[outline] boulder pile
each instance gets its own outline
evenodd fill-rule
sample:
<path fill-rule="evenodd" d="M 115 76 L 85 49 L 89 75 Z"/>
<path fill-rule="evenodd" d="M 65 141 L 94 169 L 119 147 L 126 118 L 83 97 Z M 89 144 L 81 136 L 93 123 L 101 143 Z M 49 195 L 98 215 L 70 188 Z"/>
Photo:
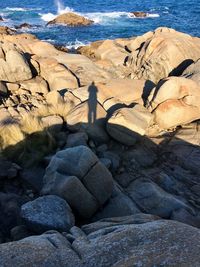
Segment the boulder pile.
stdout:
<path fill-rule="evenodd" d="M 200 172 L 199 168 L 200 150 L 200 39 L 168 28 L 160 28 L 135 38 L 100 41 L 78 49 L 78 53 L 74 54 L 56 49 L 53 45 L 41 41 L 31 34 L 18 34 L 10 29 L 1 27 L 0 32 L 0 212 L 0 266 L 32 266 L 83 266 L 87 267 L 124 266 L 199 266 L 200 258 Z"/>

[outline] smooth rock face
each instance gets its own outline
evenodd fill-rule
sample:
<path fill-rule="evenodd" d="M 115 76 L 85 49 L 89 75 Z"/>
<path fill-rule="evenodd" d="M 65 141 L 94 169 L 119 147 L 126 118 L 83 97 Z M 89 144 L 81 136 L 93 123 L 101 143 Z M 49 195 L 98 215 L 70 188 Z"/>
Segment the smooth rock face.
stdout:
<path fill-rule="evenodd" d="M 4 42 L 6 43 L 0 43 L 0 80 L 2 80 L 8 82 L 17 82 L 27 80 L 32 78 L 32 75 L 31 70 L 23 54 L 11 43 Z"/>
<path fill-rule="evenodd" d="M 200 87 L 195 81 L 188 79 L 180 77 L 170 77 L 160 82 L 155 89 L 151 94 L 148 99 L 149 103 L 149 109 L 153 110 L 153 113 L 155 117 L 155 121 L 159 126 L 160 128 L 165 129 L 188 123 L 200 118 L 200 111 L 199 107 L 200 101 Z"/>
<path fill-rule="evenodd" d="M 44 178 L 44 186 L 42 190 L 42 194 L 56 194 L 66 199 L 70 206 L 78 212 L 82 217 L 89 217 L 102 205 L 103 205 L 110 196 L 112 192 L 113 184 L 112 176 L 105 166 L 101 163 L 93 152 L 85 146 L 77 146 L 75 147 L 66 149 L 57 153 L 52 159 L 46 170 Z"/>
<path fill-rule="evenodd" d="M 73 225 L 74 227 L 75 220 L 70 208 L 66 201 L 62 199 L 57 196 L 50 195 L 46 196 L 40 197 L 30 202 L 28 202 L 21 207 L 21 216 L 22 218 L 30 229 L 31 230 L 37 233 L 41 233 L 45 231 L 51 230 L 68 231 Z"/>
<path fill-rule="evenodd" d="M 93 22 L 93 21 L 86 18 L 82 16 L 78 15 L 74 13 L 68 12 L 70 13 L 67 13 L 60 15 L 53 20 L 49 22 L 48 21 L 48 25 L 55 24 L 64 24 L 70 26 L 87 26 L 92 24 Z"/>
<path fill-rule="evenodd" d="M 131 16 L 139 18 L 142 18 L 147 17 L 147 13 L 139 11 L 134 11 L 136 12 L 130 12 Z"/>
<path fill-rule="evenodd" d="M 115 139 L 120 142 L 126 145 L 134 145 L 135 143 L 140 137 L 141 136 L 145 135 L 145 133 L 152 120 L 152 114 L 147 110 L 143 107 L 139 105 L 136 105 L 132 108 L 123 108 L 116 110 L 108 121 L 107 126 L 108 133 Z"/>

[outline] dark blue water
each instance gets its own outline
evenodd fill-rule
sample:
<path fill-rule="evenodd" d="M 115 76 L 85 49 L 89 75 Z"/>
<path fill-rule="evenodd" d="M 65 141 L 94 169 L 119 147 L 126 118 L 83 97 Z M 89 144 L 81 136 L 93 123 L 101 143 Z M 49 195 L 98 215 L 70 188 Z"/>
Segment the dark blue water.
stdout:
<path fill-rule="evenodd" d="M 6 21 L 0 24 L 3 25 L 13 26 L 26 22 L 36 26 L 32 28 L 29 32 L 34 34 L 43 40 L 61 44 L 68 46 L 73 45 L 85 44 L 100 39 L 112 39 L 120 37 L 128 37 L 140 35 L 148 31 L 156 29 L 157 27 L 164 26 L 170 27 L 180 31 L 188 33 L 194 36 L 200 36 L 200 0 L 187 0 L 183 1 L 173 0 L 115 0 L 61 0 L 36 0 L 32 1 L 28 0 L 0 0 L 0 13 Z M 64 26 L 45 27 L 47 21 L 53 18 L 56 14 L 71 10 L 96 21 L 94 25 L 87 27 L 72 28 Z M 148 12 L 149 16 L 146 18 L 130 18 L 129 11 L 141 11 Z"/>

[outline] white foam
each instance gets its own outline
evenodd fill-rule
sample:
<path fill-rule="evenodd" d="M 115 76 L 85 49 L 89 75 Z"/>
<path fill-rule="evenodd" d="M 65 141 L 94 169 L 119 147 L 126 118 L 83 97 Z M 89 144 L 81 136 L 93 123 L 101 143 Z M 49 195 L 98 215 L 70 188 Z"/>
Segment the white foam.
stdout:
<path fill-rule="evenodd" d="M 99 12 L 87 13 L 81 14 L 79 15 L 83 15 L 83 16 L 88 18 L 92 20 L 96 23 L 104 23 L 109 21 L 110 20 L 111 20 L 122 17 L 128 17 L 129 12 L 122 12 L 118 11 L 120 12 Z"/>
<path fill-rule="evenodd" d="M 40 18 L 46 22 L 48 22 L 56 18 L 57 15 L 55 15 L 51 13 L 48 13 L 44 14 L 38 14 L 42 17 Z"/>
<path fill-rule="evenodd" d="M 160 15 L 156 13 L 152 14 L 148 14 L 147 17 L 156 18 L 156 17 L 160 17 Z"/>
<path fill-rule="evenodd" d="M 18 12 L 24 11 L 28 11 L 41 10 L 41 8 L 22 8 L 16 7 L 10 8 L 12 7 L 6 7 L 5 10 L 10 11 L 20 11 Z"/>
<path fill-rule="evenodd" d="M 83 42 L 80 41 L 76 39 L 76 41 L 74 42 L 68 42 L 68 45 L 67 43 L 66 48 L 71 49 L 76 49 L 81 46 L 89 45 L 91 43 L 87 41 Z"/>

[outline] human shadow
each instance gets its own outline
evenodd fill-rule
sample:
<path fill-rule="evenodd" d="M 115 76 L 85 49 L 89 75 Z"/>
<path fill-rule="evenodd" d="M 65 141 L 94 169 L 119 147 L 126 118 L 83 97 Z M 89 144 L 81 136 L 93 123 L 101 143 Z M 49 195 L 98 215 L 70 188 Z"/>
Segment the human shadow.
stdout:
<path fill-rule="evenodd" d="M 88 123 L 89 125 L 94 124 L 96 120 L 97 110 L 97 95 L 98 91 L 97 87 L 96 87 L 94 82 L 92 82 L 92 83 L 88 88 L 88 94 L 89 92 L 88 101 Z"/>

